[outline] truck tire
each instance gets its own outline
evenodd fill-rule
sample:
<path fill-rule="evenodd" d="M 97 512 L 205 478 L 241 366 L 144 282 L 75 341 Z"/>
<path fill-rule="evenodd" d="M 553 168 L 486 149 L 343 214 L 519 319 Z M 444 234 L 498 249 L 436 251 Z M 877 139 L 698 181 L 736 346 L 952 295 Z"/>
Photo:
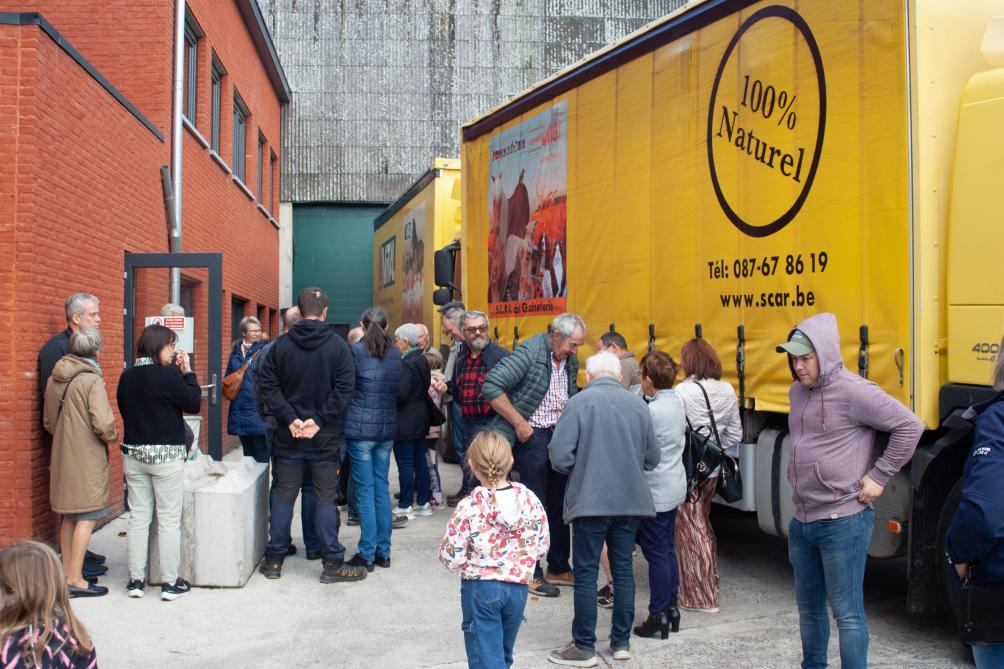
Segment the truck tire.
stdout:
<path fill-rule="evenodd" d="M 952 625 L 956 625 L 959 615 L 960 582 L 952 566 L 944 559 L 945 551 L 945 537 L 957 511 L 960 501 L 963 481 L 961 477 L 951 489 L 946 499 L 939 519 L 937 532 L 938 540 L 937 566 L 936 570 L 939 593 L 944 611 Z"/>

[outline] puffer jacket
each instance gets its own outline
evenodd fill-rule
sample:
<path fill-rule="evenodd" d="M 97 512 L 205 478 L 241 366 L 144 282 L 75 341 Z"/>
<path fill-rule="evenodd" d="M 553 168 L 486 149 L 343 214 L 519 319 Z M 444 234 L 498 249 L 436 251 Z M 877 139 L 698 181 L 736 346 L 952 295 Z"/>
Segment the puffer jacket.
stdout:
<path fill-rule="evenodd" d="M 50 469 L 50 501 L 53 511 L 64 514 L 81 513 L 100 510 L 108 506 L 109 488 L 109 462 L 107 444 L 117 438 L 115 419 L 100 371 L 85 359 L 68 354 L 57 362 L 47 383 L 43 422 L 45 429 L 53 435 L 52 454 Z M 62 410 L 58 407 L 62 396 Z"/>
<path fill-rule="evenodd" d="M 1004 582 L 1004 487 L 1000 484 L 1004 476 L 1004 392 L 1000 392 L 992 400 L 973 408 L 978 415 L 972 448 L 964 466 L 962 496 L 954 519 L 945 537 L 946 552 L 954 563 L 972 562 L 971 583 L 975 585 Z"/>
<path fill-rule="evenodd" d="M 395 439 L 397 428 L 397 397 L 402 374 L 402 361 L 400 351 L 392 345 L 388 346 L 382 359 L 370 354 L 364 343 L 359 342 L 350 346 L 355 367 L 355 386 L 345 413 L 343 431 L 346 439 L 359 440 L 388 441 Z"/>
<path fill-rule="evenodd" d="M 255 368 L 264 356 L 259 355 L 248 365 L 238 397 L 230 403 L 228 412 L 227 429 L 227 434 L 242 436 L 263 435 L 265 431 L 261 416 L 258 412 L 255 403 Z M 246 356 L 242 353 L 242 340 L 238 340 L 235 345 L 230 355 L 225 374 L 228 375 L 238 370 L 266 345 L 260 341 L 253 343 Z"/>
<path fill-rule="evenodd" d="M 531 337 L 521 344 L 508 356 L 500 360 L 485 377 L 482 393 L 490 402 L 505 393 L 518 413 L 527 420 L 536 411 L 547 392 L 550 383 L 552 351 L 549 334 L 540 333 Z M 568 394 L 570 399 L 577 391 L 576 379 L 578 370 L 578 358 L 571 354 L 564 363 L 568 379 Z M 497 415 L 493 418 L 492 427 L 501 432 L 512 442 L 516 441 L 515 429 L 502 417 Z"/>

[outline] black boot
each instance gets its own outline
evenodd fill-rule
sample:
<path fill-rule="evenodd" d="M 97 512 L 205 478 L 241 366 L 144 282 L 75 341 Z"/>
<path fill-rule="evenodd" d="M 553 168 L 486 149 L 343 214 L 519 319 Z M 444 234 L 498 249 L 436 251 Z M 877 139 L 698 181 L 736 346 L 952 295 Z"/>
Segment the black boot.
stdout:
<path fill-rule="evenodd" d="M 679 610 L 676 598 L 673 598 L 665 611 L 665 614 L 670 624 L 672 632 L 679 632 L 681 616 L 680 610 Z"/>
<path fill-rule="evenodd" d="M 650 613 L 649 617 L 640 625 L 634 628 L 634 632 L 637 636 L 644 637 L 653 637 L 658 633 L 663 640 L 667 639 L 669 633 L 670 623 L 665 610 L 657 613 Z"/>

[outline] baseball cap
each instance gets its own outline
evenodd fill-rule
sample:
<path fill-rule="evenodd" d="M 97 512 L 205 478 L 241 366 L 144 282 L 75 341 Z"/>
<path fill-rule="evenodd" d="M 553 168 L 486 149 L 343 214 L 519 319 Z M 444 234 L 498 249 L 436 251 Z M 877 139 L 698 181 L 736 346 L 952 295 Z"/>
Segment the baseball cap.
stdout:
<path fill-rule="evenodd" d="M 457 300 L 453 300 L 442 306 L 437 310 L 440 314 L 444 314 L 449 311 L 456 308 L 465 309 L 464 302 Z"/>
<path fill-rule="evenodd" d="M 794 356 L 803 356 L 814 351 L 814 347 L 810 339 L 802 332 L 796 329 L 792 333 L 788 341 L 776 346 L 776 351 L 780 353 L 785 352 Z"/>

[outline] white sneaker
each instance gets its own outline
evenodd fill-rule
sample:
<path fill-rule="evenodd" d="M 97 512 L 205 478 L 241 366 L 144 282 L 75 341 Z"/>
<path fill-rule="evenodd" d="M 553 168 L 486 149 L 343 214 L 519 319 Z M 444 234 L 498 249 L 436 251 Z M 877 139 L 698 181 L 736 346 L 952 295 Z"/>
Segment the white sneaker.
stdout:
<path fill-rule="evenodd" d="M 394 516 L 406 517 L 409 521 L 415 519 L 416 515 L 414 511 L 412 505 L 407 507 L 403 507 L 394 508 L 392 512 Z"/>
<path fill-rule="evenodd" d="M 610 649 L 613 660 L 630 660 L 631 658 L 630 645 L 628 644 L 621 646 L 611 644 Z"/>
<path fill-rule="evenodd" d="M 423 505 L 416 505 L 414 508 L 414 512 L 415 516 L 428 517 L 433 516 L 433 511 L 431 503 L 427 503 Z"/>

